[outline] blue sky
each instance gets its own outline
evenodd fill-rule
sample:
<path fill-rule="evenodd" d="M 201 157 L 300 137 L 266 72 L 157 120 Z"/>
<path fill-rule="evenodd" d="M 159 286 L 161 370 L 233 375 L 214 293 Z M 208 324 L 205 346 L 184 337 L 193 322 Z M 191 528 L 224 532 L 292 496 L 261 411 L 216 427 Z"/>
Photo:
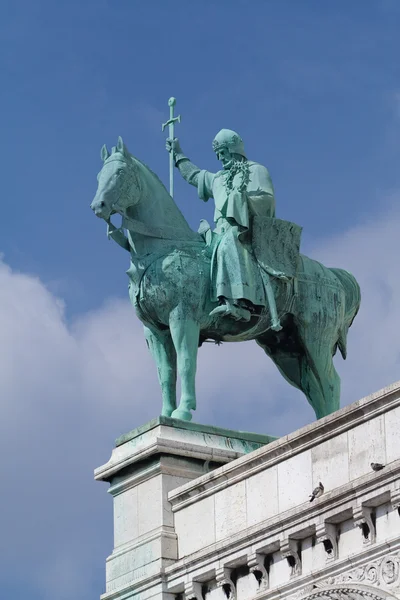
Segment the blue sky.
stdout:
<path fill-rule="evenodd" d="M 399 378 L 400 345 L 393 333 L 400 324 L 398 262 L 400 123 L 400 3 L 396 0 L 361 0 L 325 2 L 319 0 L 179 1 L 94 0 L 61 2 L 38 0 L 3 0 L 0 10 L 2 91 L 0 95 L 2 198 L 0 317 L 1 331 L 0 401 L 3 409 L 0 430 L 5 461 L 0 472 L 6 490 L 1 499 L 1 586 L 14 597 L 95 599 L 104 591 L 104 559 L 111 550 L 111 504 L 104 486 L 92 482 L 92 469 L 108 459 L 114 437 L 156 416 L 159 406 L 155 369 L 146 352 L 138 324 L 127 300 L 126 255 L 105 237 L 105 227 L 90 211 L 103 142 L 112 147 L 120 134 L 132 153 L 147 163 L 168 184 L 168 162 L 161 125 L 168 115 L 167 99 L 174 94 L 183 122 L 176 128 L 184 150 L 201 168 L 219 169 L 210 144 L 221 127 L 235 128 L 243 137 L 249 157 L 269 167 L 275 187 L 278 215 L 304 226 L 304 250 L 325 263 L 353 270 L 362 285 L 363 307 L 349 336 L 349 361 L 336 363 L 343 382 L 343 403 L 351 402 Z M 259 350 L 205 347 L 200 357 L 198 421 L 280 435 L 314 419 L 303 397 L 283 383 Z M 195 189 L 176 179 L 176 201 L 194 229 L 201 218 L 212 219 L 212 207 L 198 201 Z M 232 381 L 232 372 L 242 372 L 240 380 Z"/>

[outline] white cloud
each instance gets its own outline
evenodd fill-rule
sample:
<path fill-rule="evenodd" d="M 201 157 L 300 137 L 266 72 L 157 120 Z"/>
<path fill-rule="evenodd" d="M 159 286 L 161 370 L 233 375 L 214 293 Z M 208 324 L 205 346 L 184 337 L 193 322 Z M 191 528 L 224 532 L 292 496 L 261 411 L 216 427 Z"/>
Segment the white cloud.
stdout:
<path fill-rule="evenodd" d="M 344 363 L 337 361 L 338 370 L 342 378 L 342 403 L 348 403 L 375 391 L 400 378 L 400 342 L 398 334 L 400 330 L 400 278 L 398 233 L 400 229 L 400 213 L 397 207 L 393 207 L 381 217 L 352 228 L 343 235 L 321 244 L 315 248 L 315 256 L 327 265 L 344 267 L 355 275 L 361 287 L 361 308 L 349 332 L 348 358 Z"/>
<path fill-rule="evenodd" d="M 0 324 L 1 328 L 0 365 L 0 447 L 3 459 L 0 465 L 0 478 L 6 491 L 2 495 L 0 552 L 4 568 L 12 579 L 25 580 L 40 598 L 95 598 L 104 590 L 98 574 L 103 572 L 105 556 L 111 551 L 111 502 L 105 487 L 92 481 L 92 469 L 108 459 L 115 437 L 153 418 L 160 410 L 160 394 L 153 364 L 146 347 L 139 324 L 128 302 L 110 301 L 99 309 L 82 316 L 71 325 L 65 321 L 63 304 L 37 278 L 14 271 L 0 263 Z M 335 361 L 342 379 L 343 403 L 351 402 L 400 378 L 400 310 L 399 306 L 400 288 L 397 243 L 400 214 L 394 209 L 379 220 L 361 225 L 328 241 L 318 242 L 311 250 L 313 255 L 326 264 L 345 267 L 356 275 L 362 288 L 362 307 L 349 334 L 349 359 Z M 271 362 L 254 343 L 214 346 L 208 343 L 200 350 L 198 373 L 198 409 L 195 421 L 274 434 L 283 434 L 312 420 L 314 415 L 302 394 L 284 382 Z"/>

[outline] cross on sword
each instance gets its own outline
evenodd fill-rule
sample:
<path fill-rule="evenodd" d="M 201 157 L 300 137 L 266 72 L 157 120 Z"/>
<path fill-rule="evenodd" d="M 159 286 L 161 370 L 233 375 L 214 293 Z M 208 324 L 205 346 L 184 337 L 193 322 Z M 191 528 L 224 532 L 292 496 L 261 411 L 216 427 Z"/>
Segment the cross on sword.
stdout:
<path fill-rule="evenodd" d="M 172 141 L 174 138 L 174 128 L 175 122 L 181 123 L 181 116 L 174 117 L 174 107 L 176 103 L 176 99 L 173 97 L 171 97 L 168 102 L 170 109 L 170 117 L 168 121 L 162 125 L 162 130 L 163 132 L 168 125 L 169 129 L 169 137 Z M 170 175 L 170 194 L 173 198 L 174 188 L 173 183 L 174 161 L 174 154 L 171 150 L 169 159 Z"/>

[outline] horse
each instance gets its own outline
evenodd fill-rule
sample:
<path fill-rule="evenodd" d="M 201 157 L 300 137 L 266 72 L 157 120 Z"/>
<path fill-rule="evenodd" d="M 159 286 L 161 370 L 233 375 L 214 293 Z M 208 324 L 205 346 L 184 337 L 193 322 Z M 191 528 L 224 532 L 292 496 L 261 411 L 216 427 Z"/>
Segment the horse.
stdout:
<path fill-rule="evenodd" d="M 192 411 L 196 409 L 195 379 L 198 348 L 208 339 L 218 343 L 254 340 L 273 361 L 282 375 L 289 383 L 303 392 L 314 411 L 318 419 L 338 409 L 340 404 L 340 380 L 332 361 L 338 347 L 345 360 L 347 333 L 360 307 L 360 289 L 355 277 L 343 269 L 329 268 L 303 255 L 299 255 L 297 276 L 289 282 L 271 276 L 271 282 L 282 327 L 281 331 L 271 330 L 271 316 L 268 308 L 252 316 L 249 322 L 239 322 L 227 317 L 218 319 L 209 315 L 216 303 L 211 300 L 211 251 L 202 235 L 192 230 L 158 176 L 141 161 L 130 154 L 120 136 L 117 144 L 110 153 L 104 145 L 101 151 L 103 165 L 98 177 L 98 189 L 90 206 L 96 215 L 107 222 L 109 235 L 130 253 L 129 295 L 138 317 L 142 322 L 148 347 L 156 363 L 162 395 L 162 415 L 187 421 L 192 420 Z M 122 216 L 122 228 L 116 229 L 109 220 L 116 212 Z M 178 373 L 181 381 L 181 398 L 177 407 L 176 387 Z"/>

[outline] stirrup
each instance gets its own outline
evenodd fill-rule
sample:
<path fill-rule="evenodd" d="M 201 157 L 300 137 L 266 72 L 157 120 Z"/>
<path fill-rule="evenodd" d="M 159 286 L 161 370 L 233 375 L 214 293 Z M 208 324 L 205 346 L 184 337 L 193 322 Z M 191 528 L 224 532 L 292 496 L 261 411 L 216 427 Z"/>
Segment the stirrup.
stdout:
<path fill-rule="evenodd" d="M 231 303 L 227 303 L 219 306 L 212 310 L 209 314 L 209 316 L 226 317 L 230 317 L 238 321 L 243 321 L 248 322 L 251 318 L 251 313 L 246 309 L 237 306 Z"/>

